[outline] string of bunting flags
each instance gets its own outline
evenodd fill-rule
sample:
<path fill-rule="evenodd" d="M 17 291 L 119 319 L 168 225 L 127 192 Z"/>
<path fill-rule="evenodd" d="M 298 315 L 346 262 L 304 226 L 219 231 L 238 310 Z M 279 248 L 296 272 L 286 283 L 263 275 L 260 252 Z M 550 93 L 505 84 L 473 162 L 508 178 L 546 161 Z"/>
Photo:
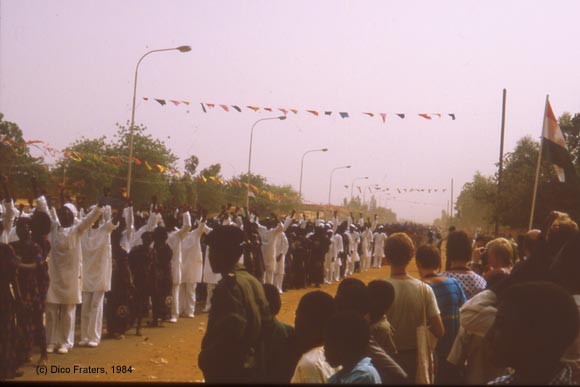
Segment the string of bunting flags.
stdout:
<path fill-rule="evenodd" d="M 19 149 L 32 146 L 39 150 L 46 156 L 50 155 L 55 158 L 61 157 L 78 162 L 87 159 L 99 160 L 118 167 L 128 163 L 129 158 L 125 156 L 121 156 L 117 155 L 113 156 L 72 151 L 55 149 L 42 140 L 32 140 L 16 143 L 8 139 L 0 139 L 0 144 L 11 147 L 15 149 Z M 194 178 L 199 182 L 204 184 L 213 183 L 221 186 L 242 187 L 248 187 L 253 195 L 259 195 L 267 198 L 272 201 L 284 199 L 298 200 L 298 195 L 289 195 L 284 193 L 280 195 L 260 188 L 254 185 L 234 179 L 228 180 L 214 176 L 207 177 L 200 175 Z M 141 166 L 150 171 L 155 171 L 159 173 L 174 176 L 183 176 L 182 172 L 176 169 L 133 157 L 133 163 L 137 166 Z"/>
<path fill-rule="evenodd" d="M 287 116 L 290 112 L 296 115 L 301 111 L 313 116 L 317 117 L 337 115 L 344 119 L 352 117 L 349 112 L 328 110 L 300 110 L 292 108 L 281 108 L 263 107 L 252 105 L 243 106 L 239 105 L 218 104 L 214 103 L 200 102 L 201 110 L 206 113 L 211 110 L 221 110 L 225 112 L 229 112 L 236 111 L 240 114 L 245 109 L 257 112 L 261 110 L 269 112 L 280 112 Z M 359 114 L 365 115 L 371 118 L 380 118 L 385 124 L 388 116 L 395 116 L 402 120 L 412 115 L 404 113 L 363 112 Z M 171 99 L 166 99 L 143 97 L 143 101 L 154 101 L 164 107 L 168 102 L 176 106 L 184 105 L 188 106 L 193 105 L 191 101 Z M 456 113 L 416 113 L 417 116 L 430 121 L 434 118 L 440 119 L 444 117 L 448 117 L 452 120 L 456 120 Z"/>
<path fill-rule="evenodd" d="M 446 192 L 448 189 L 432 188 L 409 188 L 391 187 L 387 187 L 383 188 L 374 186 L 376 187 L 372 187 L 376 191 L 381 191 L 395 194 L 395 190 L 397 194 L 408 193 L 418 192 L 422 193 L 429 193 L 429 194 L 433 193 Z M 360 186 L 356 186 L 359 193 L 362 194 L 362 190 Z M 373 193 L 371 187 L 367 187 L 369 192 Z M 345 189 L 349 187 L 348 185 L 345 185 Z"/>

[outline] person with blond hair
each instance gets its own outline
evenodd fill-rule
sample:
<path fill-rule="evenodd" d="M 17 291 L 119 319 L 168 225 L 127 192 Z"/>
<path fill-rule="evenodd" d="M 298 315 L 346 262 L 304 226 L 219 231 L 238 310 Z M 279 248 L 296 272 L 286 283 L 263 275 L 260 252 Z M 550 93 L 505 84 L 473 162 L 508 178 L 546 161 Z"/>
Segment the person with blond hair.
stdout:
<path fill-rule="evenodd" d="M 484 279 L 488 282 L 488 287 L 498 279 L 510 274 L 513 263 L 514 251 L 512 243 L 508 240 L 504 238 L 497 238 L 487 243 L 486 248 L 488 259 L 488 265 L 487 269 L 483 274 Z"/>
<path fill-rule="evenodd" d="M 413 242 L 407 234 L 400 232 L 390 235 L 385 242 L 384 251 L 387 263 L 391 268 L 391 276 L 387 281 L 393 285 L 395 296 L 393 303 L 387 313 L 387 318 L 391 323 L 395 333 L 394 338 L 398 353 L 394 358 L 408 375 L 411 381 L 415 380 L 417 369 L 417 329 L 423 322 L 423 312 L 425 307 L 426 321 L 430 332 L 436 337 L 442 337 L 445 331 L 433 290 L 421 281 L 409 275 L 407 271 L 408 266 L 415 254 L 415 247 Z"/>

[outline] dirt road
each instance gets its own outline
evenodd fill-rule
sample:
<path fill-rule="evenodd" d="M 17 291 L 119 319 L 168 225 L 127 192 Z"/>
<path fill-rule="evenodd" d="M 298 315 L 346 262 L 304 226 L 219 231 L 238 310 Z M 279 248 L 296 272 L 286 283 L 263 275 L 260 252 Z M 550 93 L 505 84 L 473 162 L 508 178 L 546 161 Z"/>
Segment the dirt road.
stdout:
<path fill-rule="evenodd" d="M 141 337 L 135 336 L 134 328 L 127 333 L 125 340 L 103 340 L 100 346 L 96 348 L 75 347 L 67 355 L 49 354 L 49 366 L 44 374 L 34 365 L 38 357 L 37 353 L 33 357 L 33 363 L 23 366 L 24 375 L 15 381 L 145 381 L 202 382 L 203 376 L 197 365 L 197 359 L 207 322 L 207 313 L 198 313 L 193 319 L 181 318 L 174 324 L 166 323 L 164 328 L 145 328 Z M 293 325 L 296 308 L 301 297 L 311 289 L 291 290 L 282 294 L 282 307 L 277 319 Z M 353 275 L 367 283 L 374 279 L 387 279 L 390 269 L 385 265 L 382 269 L 372 269 L 368 272 Z M 320 289 L 332 295 L 336 293 L 337 283 L 325 285 Z M 412 275 L 418 277 L 415 265 L 409 268 Z M 131 366 L 131 373 L 126 369 Z"/>

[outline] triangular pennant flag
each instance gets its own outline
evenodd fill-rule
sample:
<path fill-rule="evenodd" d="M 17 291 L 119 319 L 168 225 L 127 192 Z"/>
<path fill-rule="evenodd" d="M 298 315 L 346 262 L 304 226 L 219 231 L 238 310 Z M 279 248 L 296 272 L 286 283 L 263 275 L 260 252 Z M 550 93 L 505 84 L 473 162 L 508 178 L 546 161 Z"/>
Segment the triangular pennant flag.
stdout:
<path fill-rule="evenodd" d="M 308 110 L 306 111 L 316 116 L 320 115 L 319 114 L 317 111 L 313 110 Z"/>
<path fill-rule="evenodd" d="M 405 114 L 399 113 L 395 114 L 401 118 L 401 119 L 405 119 Z"/>
<path fill-rule="evenodd" d="M 165 169 L 164 167 L 158 164 L 156 164 L 156 169 L 161 173 L 163 173 Z"/>
<path fill-rule="evenodd" d="M 397 188 L 397 191 L 400 195 L 401 192 L 399 188 Z"/>
<path fill-rule="evenodd" d="M 332 112 L 333 111 L 325 111 L 324 113 L 326 114 L 324 115 L 331 116 Z"/>
<path fill-rule="evenodd" d="M 349 114 L 346 112 L 339 112 L 340 116 L 344 119 L 345 118 L 349 118 Z"/>
<path fill-rule="evenodd" d="M 296 109 L 288 109 L 295 114 L 299 113 L 298 112 L 298 110 Z"/>
<path fill-rule="evenodd" d="M 205 113 L 207 113 L 207 111 L 203 103 L 200 103 L 203 111 Z"/>
<path fill-rule="evenodd" d="M 163 99 L 155 99 L 158 103 L 162 105 L 162 106 L 166 104 L 166 101 Z"/>
<path fill-rule="evenodd" d="M 432 113 L 432 115 L 435 115 L 439 117 L 437 118 L 441 118 L 442 114 L 441 116 L 441 113 Z"/>
<path fill-rule="evenodd" d="M 176 106 L 177 106 L 182 102 L 174 100 L 170 100 L 170 102 L 171 102 Z"/>
<path fill-rule="evenodd" d="M 133 157 L 133 159 L 134 163 L 138 166 L 142 164 L 141 160 L 137 159 L 139 158 Z"/>
<path fill-rule="evenodd" d="M 248 197 L 256 198 L 255 194 L 251 191 L 248 191 Z"/>
<path fill-rule="evenodd" d="M 384 124 L 386 121 L 386 113 L 380 113 L 380 115 Z"/>
<path fill-rule="evenodd" d="M 241 108 L 240 107 L 235 105 L 231 105 L 233 108 L 239 112 L 241 112 Z"/>
<path fill-rule="evenodd" d="M 222 106 L 222 110 L 223 109 L 227 112 L 229 112 L 229 107 L 226 105 L 222 105 L 224 104 L 220 105 L 221 108 Z"/>
<path fill-rule="evenodd" d="M 147 101 L 150 99 L 147 97 L 143 97 L 143 100 Z"/>
<path fill-rule="evenodd" d="M 262 109 L 266 110 L 264 111 L 272 112 L 272 108 L 266 107 Z"/>
<path fill-rule="evenodd" d="M 208 107 L 213 109 L 215 106 L 215 104 L 211 103 L 206 103 L 206 104 Z"/>
<path fill-rule="evenodd" d="M 432 118 L 430 115 L 423 113 L 422 114 L 418 114 L 419 116 L 429 120 L 433 119 Z"/>
<path fill-rule="evenodd" d="M 249 106 L 249 105 L 246 107 L 254 111 L 255 112 L 259 110 L 260 108 L 256 106 Z"/>
<path fill-rule="evenodd" d="M 453 119 L 451 120 L 455 120 L 456 119 L 455 114 L 451 113 L 449 114 L 448 115 Z"/>
<path fill-rule="evenodd" d="M 446 189 L 443 189 L 442 192 L 446 192 Z"/>
<path fill-rule="evenodd" d="M 190 104 L 190 102 L 188 101 L 179 101 L 182 103 L 187 105 L 188 107 Z"/>
<path fill-rule="evenodd" d="M 371 117 L 374 117 L 374 113 L 366 112 L 362 113 Z"/>
<path fill-rule="evenodd" d="M 282 112 L 286 115 L 287 115 L 288 111 L 289 110 L 282 108 L 277 109 Z"/>
<path fill-rule="evenodd" d="M 144 163 L 147 169 L 150 171 L 152 170 L 152 168 L 146 160 L 145 159 Z"/>

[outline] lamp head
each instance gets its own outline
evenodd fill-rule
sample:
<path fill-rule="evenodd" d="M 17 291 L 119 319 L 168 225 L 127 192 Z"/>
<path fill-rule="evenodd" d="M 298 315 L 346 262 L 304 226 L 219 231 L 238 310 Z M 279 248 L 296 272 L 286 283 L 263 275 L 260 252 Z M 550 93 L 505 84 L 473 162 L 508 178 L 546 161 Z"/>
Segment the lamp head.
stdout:
<path fill-rule="evenodd" d="M 178 50 L 183 53 L 191 51 L 191 47 L 186 45 L 184 46 L 180 46 L 176 48 Z"/>
<path fill-rule="evenodd" d="M 323 152 L 327 152 L 328 150 L 328 148 L 324 148 L 320 150 Z"/>
<path fill-rule="evenodd" d="M 344 168 L 351 168 L 351 165 L 349 165 Z"/>
<path fill-rule="evenodd" d="M 278 119 L 281 120 L 285 120 L 287 118 L 284 114 L 283 116 L 279 116 Z"/>

